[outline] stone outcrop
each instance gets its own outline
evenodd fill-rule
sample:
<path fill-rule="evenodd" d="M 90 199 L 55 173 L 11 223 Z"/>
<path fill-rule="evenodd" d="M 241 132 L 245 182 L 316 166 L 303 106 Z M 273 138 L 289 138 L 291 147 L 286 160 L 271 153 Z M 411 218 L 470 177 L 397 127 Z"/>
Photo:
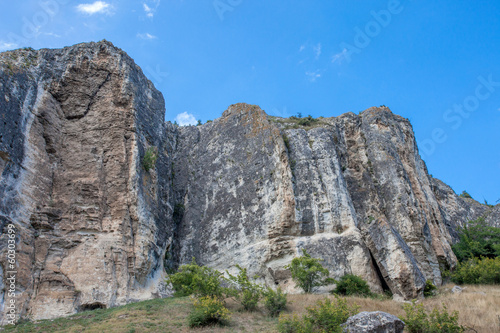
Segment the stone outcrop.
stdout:
<path fill-rule="evenodd" d="M 358 115 L 352 113 L 305 122 L 268 116 L 257 105 L 233 104 L 218 119 L 200 126 L 179 127 L 164 121 L 165 108 L 163 98 L 130 57 L 110 43 L 103 41 L 54 50 L 17 50 L 0 54 L 0 269 L 0 319 L 4 322 L 7 297 L 7 226 L 16 227 L 17 303 L 18 316 L 29 316 L 35 319 L 56 317 L 95 307 L 110 307 L 138 300 L 167 295 L 164 283 L 165 272 L 192 260 L 222 270 L 234 270 L 237 263 L 269 285 L 280 285 L 289 292 L 297 291 L 285 266 L 305 248 L 312 256 L 321 258 L 335 279 L 349 273 L 362 276 L 374 291 L 390 290 L 396 297 L 407 299 L 421 297 L 426 278 L 441 284 L 440 268 L 454 267 L 457 261 L 449 246 L 456 237 L 456 226 L 488 213 L 491 224 L 498 223 L 498 206 L 492 208 L 458 196 L 444 183 L 429 176 L 425 164 L 420 158 L 409 120 L 393 114 L 388 108 L 371 108 Z M 153 159 L 151 169 L 144 164 L 146 154 Z"/>
<path fill-rule="evenodd" d="M 344 332 L 349 333 L 402 333 L 404 329 L 405 323 L 395 316 L 381 311 L 377 311 L 373 312 L 362 312 L 349 318 L 346 323 L 342 325 Z"/>
<path fill-rule="evenodd" d="M 454 191 L 447 185 L 438 179 L 432 178 L 432 187 L 439 204 L 443 219 L 447 227 L 450 234 L 454 239 L 458 240 L 457 230 L 459 226 L 463 226 L 464 223 L 481 217 L 485 218 L 486 223 L 491 226 L 500 227 L 500 204 L 493 206 L 482 204 L 471 198 L 464 198 L 456 195 Z"/>

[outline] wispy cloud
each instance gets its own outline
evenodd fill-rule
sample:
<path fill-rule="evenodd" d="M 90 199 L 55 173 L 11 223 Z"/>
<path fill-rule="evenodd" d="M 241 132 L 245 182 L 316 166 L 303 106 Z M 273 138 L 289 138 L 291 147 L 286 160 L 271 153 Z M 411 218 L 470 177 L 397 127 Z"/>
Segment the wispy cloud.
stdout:
<path fill-rule="evenodd" d="M 336 54 L 332 57 L 332 63 L 338 62 L 339 64 L 343 62 L 342 61 L 346 59 L 346 54 L 347 56 L 348 51 L 345 47 L 342 51 Z"/>
<path fill-rule="evenodd" d="M 180 126 L 192 125 L 196 125 L 197 123 L 195 116 L 187 112 L 183 112 L 183 113 L 178 114 L 175 119 Z"/>
<path fill-rule="evenodd" d="M 0 41 L 0 51 L 12 50 L 13 49 L 18 48 L 18 44 L 14 43 L 4 42 L 5 41 Z"/>
<path fill-rule="evenodd" d="M 314 71 L 308 71 L 306 72 L 306 76 L 307 76 L 310 82 L 315 82 L 319 77 L 320 79 L 321 75 L 320 70 L 316 70 Z"/>
<path fill-rule="evenodd" d="M 310 42 L 306 42 L 299 47 L 298 53 L 300 53 L 302 57 L 307 57 L 299 61 L 299 64 L 304 63 L 304 62 L 309 60 L 313 61 L 317 61 L 320 57 L 322 53 L 322 43 L 312 44 Z"/>
<path fill-rule="evenodd" d="M 139 33 L 138 32 L 137 37 L 145 40 L 152 40 L 157 38 L 157 37 L 151 34 L 147 33 Z"/>
<path fill-rule="evenodd" d="M 318 59 L 320 57 L 321 53 L 321 43 L 318 43 L 317 45 L 313 47 L 313 48 L 315 55 L 315 59 Z"/>
<path fill-rule="evenodd" d="M 109 4 L 103 1 L 95 1 L 94 3 L 82 4 L 81 4 L 76 7 L 79 12 L 84 13 L 89 15 L 98 14 L 111 14 L 111 12 L 112 6 Z"/>
<path fill-rule="evenodd" d="M 47 33 L 43 33 L 43 35 L 49 36 L 57 38 L 59 38 L 62 36 L 52 32 L 45 32 Z"/>
<path fill-rule="evenodd" d="M 148 2 L 151 4 L 147 5 L 149 4 L 145 2 L 143 4 L 143 8 L 145 12 L 147 17 L 152 18 L 154 17 L 156 11 L 160 4 L 160 0 L 155 0 Z"/>
<path fill-rule="evenodd" d="M 143 5 L 144 11 L 145 11 L 147 16 L 149 17 L 153 17 L 154 16 L 153 9 L 148 6 L 148 5 L 144 3 Z"/>

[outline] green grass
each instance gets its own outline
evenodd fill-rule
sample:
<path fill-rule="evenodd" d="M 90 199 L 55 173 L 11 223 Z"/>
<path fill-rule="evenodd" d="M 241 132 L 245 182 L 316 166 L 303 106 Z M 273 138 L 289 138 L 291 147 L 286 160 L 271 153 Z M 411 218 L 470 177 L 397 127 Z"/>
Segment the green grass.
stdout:
<path fill-rule="evenodd" d="M 232 312 L 229 326 L 213 326 L 202 328 L 189 328 L 187 318 L 192 309 L 192 300 L 188 297 L 178 297 L 145 301 L 109 309 L 101 309 L 79 313 L 72 316 L 53 320 L 43 320 L 35 323 L 25 322 L 16 326 L 6 326 L 4 332 L 48 332 L 123 333 L 164 332 L 180 333 L 221 332 L 225 333 L 236 332 L 277 332 L 278 319 L 270 317 L 262 304 L 253 312 L 243 311 L 241 304 L 230 299 L 226 300 L 228 309 Z M 498 332 L 500 313 L 500 287 L 496 285 L 492 286 L 468 285 L 461 294 L 455 294 L 450 291 L 453 285 L 447 285 L 438 288 L 437 296 L 426 298 L 420 301 L 429 313 L 434 308 L 446 305 L 450 312 L 459 311 L 459 324 L 474 328 L 479 333 Z M 352 296 L 346 297 L 348 304 L 352 305 L 356 304 L 360 306 L 360 311 L 383 311 L 398 316 L 404 316 L 403 303 L 394 301 L 386 297 L 371 298 Z M 335 299 L 331 295 L 305 294 L 288 295 L 287 310 L 283 313 L 301 316 L 307 312 L 306 308 L 314 305 L 325 297 Z"/>
<path fill-rule="evenodd" d="M 183 298 L 174 298 L 158 299 L 129 304 L 124 306 L 108 309 L 101 309 L 82 312 L 68 317 L 51 320 L 43 320 L 36 322 L 25 322 L 14 326 L 10 325 L 5 327 L 5 332 L 108 332 L 177 332 L 179 327 L 188 326 L 185 317 L 192 307 L 189 298 Z"/>
<path fill-rule="evenodd" d="M 198 329 L 189 328 L 187 318 L 192 309 L 192 300 L 188 297 L 176 297 L 138 302 L 114 308 L 86 311 L 67 317 L 50 320 L 42 320 L 34 322 L 23 322 L 15 326 L 7 325 L 4 332 L 23 332 L 27 333 L 38 332 L 57 333 L 61 332 L 74 333 L 78 332 L 93 333 L 99 333 L 104 332 L 117 333 L 170 332 L 174 333 L 181 332 L 276 332 L 277 319 L 268 317 L 263 308 L 251 313 L 242 310 L 237 303 L 228 300 L 228 307 L 232 314 L 229 325 L 224 327 L 216 326 Z"/>
<path fill-rule="evenodd" d="M 330 125 L 324 121 L 322 117 L 318 118 L 312 118 L 306 117 L 298 118 L 293 116 L 288 118 L 283 118 L 272 116 L 268 116 L 269 121 L 280 124 L 284 125 L 284 129 L 299 129 L 299 128 L 307 130 L 318 127 L 326 127 Z"/>

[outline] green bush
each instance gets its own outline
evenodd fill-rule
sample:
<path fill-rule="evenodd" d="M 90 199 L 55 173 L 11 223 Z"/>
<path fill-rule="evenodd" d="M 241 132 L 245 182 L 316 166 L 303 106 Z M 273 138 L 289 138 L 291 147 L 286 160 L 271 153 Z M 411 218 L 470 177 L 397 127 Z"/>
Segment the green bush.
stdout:
<path fill-rule="evenodd" d="M 283 134 L 283 137 L 282 135 L 284 143 L 288 151 L 290 151 L 290 144 L 288 136 L 285 134 Z"/>
<path fill-rule="evenodd" d="M 424 292 L 423 292 L 425 297 L 427 297 L 434 296 L 437 289 L 437 288 L 433 283 L 431 280 L 426 280 L 426 283 L 424 288 Z"/>
<path fill-rule="evenodd" d="M 480 259 L 474 257 L 465 262 L 459 263 L 451 276 L 452 281 L 458 284 L 500 284 L 500 256 L 493 259 L 484 257 Z"/>
<path fill-rule="evenodd" d="M 333 303 L 330 299 L 326 298 L 317 302 L 315 307 L 307 307 L 307 312 L 301 319 L 296 315 L 280 315 L 278 326 L 278 331 L 282 333 L 294 333 L 325 332 L 339 333 L 342 332 L 341 324 L 345 323 L 349 317 L 359 313 L 359 309 L 358 305 L 348 306 L 346 299 L 336 297 Z"/>
<path fill-rule="evenodd" d="M 277 316 L 286 309 L 287 299 L 287 294 L 282 292 L 281 288 L 279 286 L 276 291 L 268 287 L 264 294 L 264 304 L 269 313 L 273 317 Z"/>
<path fill-rule="evenodd" d="M 472 199 L 471 195 L 466 191 L 464 190 L 459 196 L 463 198 L 468 198 Z"/>
<path fill-rule="evenodd" d="M 447 312 L 447 307 L 443 304 L 443 308 L 442 312 L 435 308 L 433 310 L 430 315 L 427 314 L 422 304 L 417 304 L 413 302 L 410 304 L 404 304 L 403 307 L 407 316 L 401 318 L 405 323 L 405 330 L 411 333 L 455 333 L 464 332 L 466 329 L 458 324 L 458 312 L 454 311 L 451 315 Z"/>
<path fill-rule="evenodd" d="M 350 295 L 368 296 L 372 296 L 372 292 L 371 292 L 367 282 L 360 277 L 352 274 L 347 274 L 343 276 L 337 282 L 336 288 L 332 292 L 336 294 L 351 296 Z"/>
<path fill-rule="evenodd" d="M 158 152 L 156 147 L 152 146 L 147 149 L 143 158 L 143 166 L 146 171 L 149 172 L 149 170 L 155 167 L 156 161 L 158 157 Z"/>
<path fill-rule="evenodd" d="M 313 325 L 309 322 L 304 320 L 294 313 L 293 315 L 280 315 L 278 323 L 278 332 L 283 333 L 313 333 L 314 331 Z"/>
<path fill-rule="evenodd" d="M 301 118 L 297 121 L 298 125 L 305 126 L 310 126 L 315 123 L 319 121 L 318 120 L 313 118 L 311 115 L 306 116 L 308 117 L 302 118 Z"/>
<path fill-rule="evenodd" d="M 230 316 L 230 311 L 225 307 L 224 302 L 216 297 L 209 296 L 205 296 L 200 298 L 195 299 L 193 304 L 194 308 L 192 312 L 188 316 L 188 322 L 190 327 L 196 327 L 217 324 L 221 325 L 225 325 L 229 322 Z"/>
<path fill-rule="evenodd" d="M 315 307 L 311 307 L 307 308 L 307 313 L 304 318 L 304 319 L 312 324 L 319 332 L 342 332 L 340 325 L 346 322 L 349 317 L 355 315 L 360 311 L 358 305 L 348 306 L 346 299 L 337 297 L 334 302 L 327 298 L 322 301 L 318 301 Z"/>
<path fill-rule="evenodd" d="M 234 297 L 243 305 L 244 309 L 248 311 L 252 311 L 256 309 L 259 301 L 263 296 L 263 288 L 259 285 L 250 281 L 248 277 L 246 268 L 242 268 L 238 265 L 235 266 L 240 270 L 237 276 L 234 276 L 228 273 L 229 278 L 227 279 L 232 282 L 236 286 L 233 288 L 231 288 L 230 295 Z"/>
<path fill-rule="evenodd" d="M 482 256 L 492 258 L 500 256 L 500 228 L 492 227 L 487 224 L 483 216 L 479 218 L 469 222 L 458 229 L 460 241 L 453 245 L 452 248 L 459 261 L 464 261 L 475 257 L 478 258 Z"/>
<path fill-rule="evenodd" d="M 223 277 L 223 273 L 205 266 L 198 266 L 193 258 L 191 263 L 180 267 L 177 273 L 171 274 L 167 277 L 167 283 L 171 283 L 175 291 L 175 296 L 185 296 L 193 294 L 199 297 L 210 296 L 216 297 L 222 299 L 226 291 L 221 285 L 221 281 Z"/>
<path fill-rule="evenodd" d="M 311 293 L 315 287 L 327 285 L 334 282 L 333 278 L 329 278 L 329 271 L 320 264 L 321 259 L 313 258 L 307 253 L 305 249 L 302 249 L 303 255 L 299 257 L 294 258 L 290 264 L 284 267 L 291 270 L 292 278 L 297 284 L 301 288 L 307 293 Z"/>

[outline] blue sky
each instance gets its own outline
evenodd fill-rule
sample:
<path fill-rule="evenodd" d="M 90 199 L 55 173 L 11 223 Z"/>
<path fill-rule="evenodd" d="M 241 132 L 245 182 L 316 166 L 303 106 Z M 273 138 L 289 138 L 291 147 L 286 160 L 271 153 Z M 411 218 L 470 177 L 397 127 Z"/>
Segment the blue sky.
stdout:
<path fill-rule="evenodd" d="M 268 114 L 287 117 L 299 113 L 315 116 L 336 116 L 349 111 L 358 112 L 372 106 L 387 105 L 393 112 L 411 119 L 422 156 L 426 162 L 430 173 L 448 183 L 458 193 L 465 189 L 477 200 L 495 203 L 500 197 L 500 1 L 396 1 L 353 1 L 195 0 L 94 1 L 44 0 L 3 1 L 0 17 L 0 51 L 21 47 L 56 48 L 88 41 L 109 40 L 129 54 L 164 95 L 166 103 L 166 120 L 184 122 L 217 118 L 231 103 L 244 102 L 260 105 Z"/>

